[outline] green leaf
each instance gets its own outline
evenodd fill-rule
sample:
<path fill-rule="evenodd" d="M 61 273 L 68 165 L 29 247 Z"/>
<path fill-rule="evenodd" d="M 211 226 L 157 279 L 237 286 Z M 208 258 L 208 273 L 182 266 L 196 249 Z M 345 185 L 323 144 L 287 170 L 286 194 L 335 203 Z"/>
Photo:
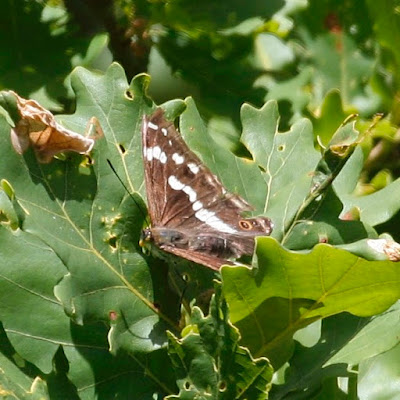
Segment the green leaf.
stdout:
<path fill-rule="evenodd" d="M 146 356 L 121 354 L 114 356 L 110 353 L 107 341 L 107 327 L 102 323 L 80 326 L 73 324 L 64 312 L 62 305 L 53 293 L 54 287 L 67 271 L 52 249 L 33 235 L 22 231 L 13 232 L 0 226 L 0 256 L 3 261 L 0 266 L 0 319 L 9 340 L 16 352 L 14 358 L 19 360 L 17 365 L 21 369 L 31 363 L 38 367 L 43 373 L 50 374 L 54 368 L 54 358 L 60 347 L 63 347 L 68 366 L 68 378 L 75 386 L 81 399 L 92 399 L 95 393 L 102 394 L 107 398 L 117 392 L 127 399 L 136 394 L 151 395 L 155 393 L 169 394 L 175 391 L 174 376 L 163 368 L 169 363 L 165 350 Z M 8 361 L 4 359 L 1 363 L 1 373 L 2 390 L 22 396 L 30 393 L 33 399 L 37 398 L 35 392 L 42 393 L 43 382 L 38 377 L 33 383 Z M 61 372 L 57 371 L 55 378 L 58 386 Z M 6 343 L 2 341 L 2 352 Z M 163 381 L 157 378 L 162 375 Z"/>
<path fill-rule="evenodd" d="M 285 370 L 285 380 L 275 387 L 271 394 L 271 399 L 284 398 L 289 394 L 293 395 L 295 393 L 299 396 L 305 392 L 309 393 L 319 392 L 323 383 L 327 378 L 336 376 L 354 378 L 358 375 L 358 390 L 360 396 L 364 396 L 369 390 L 377 394 L 392 393 L 398 379 L 397 363 L 398 357 L 398 334 L 399 302 L 398 302 L 385 312 L 371 318 L 361 318 L 345 313 L 323 320 L 321 336 L 317 343 L 308 346 L 296 343 L 294 354 L 290 361 L 290 367 Z M 382 386 L 382 379 L 377 379 L 377 377 L 389 377 L 386 384 Z M 377 369 L 383 369 L 387 373 L 382 372 L 377 375 Z M 357 368 L 358 363 L 360 367 L 357 375 Z M 388 398 L 393 398 L 389 394 Z"/>
<path fill-rule="evenodd" d="M 260 170 L 255 162 L 238 157 L 234 155 L 228 150 L 218 146 L 210 136 L 196 109 L 192 100 L 188 98 L 187 102 L 187 109 L 183 115 L 180 122 L 180 126 L 182 134 L 189 147 L 199 155 L 203 161 L 219 178 L 229 191 L 237 193 L 246 199 L 259 213 L 264 211 L 263 207 L 266 195 L 266 186 Z M 253 189 L 257 186 L 257 190 Z"/>
<path fill-rule="evenodd" d="M 240 2 L 234 2 L 223 0 L 217 3 L 211 0 L 207 0 L 199 4 L 194 5 L 191 1 L 179 0 L 167 4 L 161 3 L 155 5 L 159 8 L 159 17 L 166 25 L 190 32 L 196 33 L 199 29 L 203 30 L 214 30 L 231 26 L 249 18 L 261 15 L 265 18 L 271 16 L 283 6 L 283 1 L 279 0 L 274 0 L 267 3 L 260 3 L 256 0 L 250 1 L 245 5 Z"/>
<path fill-rule="evenodd" d="M 361 363 L 359 370 L 359 380 L 358 391 L 360 398 L 367 398 L 367 397 L 379 400 L 391 399 L 395 399 L 398 397 L 400 381 L 400 370 L 398 361 L 400 356 L 400 345 L 399 344 L 391 350 Z"/>
<path fill-rule="evenodd" d="M 258 238 L 255 261 L 259 268 L 256 273 L 244 267 L 222 268 L 224 294 L 230 307 L 232 321 L 239 329 L 242 335 L 242 343 L 258 356 L 264 355 L 271 359 L 274 365 L 280 365 L 287 355 L 287 349 L 284 354 L 282 350 L 290 348 L 291 338 L 294 332 L 317 319 L 347 311 L 358 316 L 369 316 L 382 312 L 394 303 L 400 297 L 399 286 L 400 273 L 396 263 L 388 261 L 368 261 L 327 245 L 318 245 L 308 255 L 286 251 L 271 238 Z"/>
<path fill-rule="evenodd" d="M 399 343 L 398 339 L 400 332 L 400 328 L 398 322 L 400 314 L 400 302 L 398 301 L 385 312 L 374 317 L 360 329 L 358 333 L 329 360 L 324 366 L 341 363 L 346 363 L 350 365 L 358 365 L 363 361 L 392 349 Z"/>
<path fill-rule="evenodd" d="M 314 345 L 303 345 L 296 342 L 293 355 L 285 369 L 284 379 L 271 389 L 271 399 L 286 399 L 289 395 L 299 399 L 308 398 L 315 398 L 323 392 L 327 393 L 325 398 L 336 398 L 333 394 L 339 389 L 337 385 L 338 377 L 353 379 L 356 377 L 356 373 L 345 362 L 339 363 L 330 363 L 330 361 L 340 349 L 345 348 L 348 342 L 361 331 L 368 323 L 369 319 L 356 317 L 347 313 L 343 313 L 338 315 L 324 319 L 322 322 L 321 335 L 319 340 Z M 349 397 L 344 397 L 342 392 L 343 400 Z"/>
<path fill-rule="evenodd" d="M 278 37 L 268 33 L 262 33 L 257 35 L 255 41 L 255 46 L 254 65 L 264 70 L 268 71 L 277 70 L 277 72 L 293 62 L 294 56 L 293 51 L 282 41 Z"/>
<path fill-rule="evenodd" d="M 0 46 L 2 50 L 0 57 L 0 89 L 10 87 L 24 97 L 33 97 L 41 101 L 43 106 L 61 110 L 60 98 L 66 99 L 67 90 L 60 84 L 70 72 L 72 60 L 78 53 L 84 53 L 90 42 L 90 38 L 76 35 L 76 31 L 72 24 L 65 24 L 68 17 L 67 12 L 58 7 L 51 20 L 49 13 L 56 7 L 48 7 L 35 1 L 30 3 L 17 2 L 12 5 L 2 2 L 0 6 L 0 12 L 4 17 L 3 22 L 0 27 Z M 55 19 L 60 25 L 56 26 Z"/>
<path fill-rule="evenodd" d="M 131 190 L 143 190 L 143 176 L 140 145 L 141 114 L 149 109 L 150 102 L 142 93 L 148 82 L 147 76 L 140 76 L 128 86 L 122 69 L 114 64 L 103 77 L 77 68 L 72 77 L 72 83 L 77 95 L 77 110 L 74 115 L 57 117 L 59 121 L 75 131 L 83 132 L 90 116 L 98 115 L 104 131 L 104 137 L 98 139 L 93 156 L 93 164 L 87 163 L 84 156 L 74 154 L 47 164 L 39 164 L 31 151 L 22 157 L 16 154 L 10 145 L 10 127 L 4 119 L 0 120 L 0 138 L 3 151 L 3 162 L 0 166 L 0 176 L 8 182 L 7 194 L 11 194 L 23 214 L 21 229 L 14 231 L 1 227 L 1 257 L 8 261 L 3 263 L 0 317 L 8 338 L 20 356 L 46 373 L 51 373 L 56 352 L 62 347 L 69 365 L 68 379 L 75 385 L 82 398 L 93 398 L 95 393 L 104 393 L 105 399 L 118 390 L 123 397 L 131 397 L 140 385 L 143 396 L 173 393 L 175 377 L 165 373 L 162 383 L 158 378 L 169 361 L 165 357 L 165 350 L 157 350 L 164 346 L 166 340 L 165 325 L 175 329 L 176 304 L 168 311 L 170 303 L 168 290 L 153 289 L 153 284 L 163 286 L 162 275 L 153 279 L 143 256 L 138 250 L 138 240 L 143 221 L 143 202 L 136 193 L 136 206 L 110 169 L 106 161 L 109 157 Z"/>
<path fill-rule="evenodd" d="M 68 377 L 75 386 L 81 400 L 89 400 L 97 397 L 110 398 L 118 397 L 125 398 L 160 398 L 177 391 L 173 370 L 165 350 L 156 351 L 146 356 L 136 353 L 129 354 L 122 352 L 116 356 L 112 355 L 107 347 L 100 347 L 98 340 L 91 340 L 88 336 L 98 337 L 95 329 L 85 330 L 74 329 L 76 340 L 76 346 L 66 346 L 64 350 L 69 363 Z"/>
<path fill-rule="evenodd" d="M 0 188 L 0 223 L 9 227 L 14 230 L 18 228 L 20 223 L 18 216 L 13 204 L 12 199 L 10 199 L 9 194 L 2 188 Z M 4 188 L 4 183 L 2 181 L 3 185 Z"/>
<path fill-rule="evenodd" d="M 397 44 L 400 39 L 399 17 L 397 8 L 399 4 L 392 0 L 386 0 L 378 5 L 378 4 L 371 0 L 367 0 L 366 4 L 369 9 L 370 14 L 374 22 L 373 28 L 382 47 L 388 49 L 393 53 L 398 68 L 400 65 L 400 52 Z"/>
<path fill-rule="evenodd" d="M 336 131 L 324 152 L 313 174 L 310 192 L 299 208 L 281 242 L 288 248 L 293 250 L 309 248 L 318 243 L 342 244 L 356 241 L 364 238 L 377 236 L 371 228 L 358 221 L 338 220 L 339 215 L 342 209 L 342 205 L 332 189 L 332 184 L 341 172 L 358 145 L 359 132 L 354 129 L 354 122 L 344 124 Z"/>
<path fill-rule="evenodd" d="M 201 398 L 220 399 L 265 399 L 269 390 L 272 377 L 272 369 L 267 359 L 263 358 L 254 359 L 247 349 L 238 345 L 239 337 L 239 332 L 229 321 L 229 313 L 226 303 L 221 297 L 219 285 L 217 288 L 216 293 L 211 302 L 209 315 L 205 317 L 199 308 L 195 307 L 191 317 L 192 327 L 190 332 L 180 340 L 173 335 L 169 333 L 169 354 L 179 379 L 180 394 L 176 396 L 169 396 L 168 399 L 197 399 Z"/>
<path fill-rule="evenodd" d="M 49 394 L 45 383 L 39 376 L 33 379 L 24 373 L 14 364 L 2 354 L 0 352 L 0 363 L 1 367 L 0 372 L 0 379 L 1 395 L 3 399 L 20 399 L 41 400 L 50 399 Z"/>
<path fill-rule="evenodd" d="M 41 370 L 47 373 L 52 370 L 52 359 L 60 344 L 72 341 L 69 330 L 69 320 L 64 313 L 61 303 L 54 297 L 53 288 L 66 272 L 65 268 L 53 251 L 34 235 L 20 231 L 13 232 L 0 226 L 0 255 L 3 261 L 1 265 L 0 294 L 0 319 L 11 343 L 23 358 L 38 366 Z"/>
<path fill-rule="evenodd" d="M 143 209 L 139 210 L 132 201 L 107 164 L 107 159 L 111 159 L 113 164 L 132 192 L 143 189 L 143 176 L 140 146 L 141 114 L 149 110 L 150 101 L 143 94 L 149 79 L 143 75 L 138 77 L 128 86 L 122 68 L 114 64 L 104 76 L 90 73 L 82 69 L 76 69 L 71 78 L 72 85 L 77 94 L 77 106 L 75 115 L 58 117 L 59 122 L 77 132 L 83 132 L 90 116 L 97 115 L 105 135 L 97 141 L 93 156 L 94 164 L 81 163 L 83 157 L 76 155 L 69 156 L 66 161 L 56 160 L 47 165 L 39 164 L 31 151 L 22 158 L 12 150 L 9 140 L 9 129 L 3 122 L 1 139 L 5 157 L 0 167 L 0 176 L 7 179 L 14 189 L 17 202 L 24 211 L 25 217 L 22 229 L 31 233 L 51 247 L 69 271 L 56 288 L 56 295 L 62 302 L 68 314 L 79 324 L 100 320 L 110 322 L 111 315 L 115 324 L 114 334 L 110 335 L 111 347 L 116 352 L 120 346 L 143 351 L 152 351 L 162 346 L 166 338 L 162 323 L 174 329 L 176 324 L 154 305 L 151 275 L 143 256 L 138 251 L 138 240 L 143 221 Z M 131 209 L 127 220 L 127 204 Z"/>
<path fill-rule="evenodd" d="M 343 29 L 338 33 L 334 31 L 330 32 L 323 25 L 330 13 L 333 14 L 327 3 L 321 3 L 317 6 L 319 10 L 308 10 L 308 19 L 304 23 L 303 29 L 298 30 L 304 45 L 307 49 L 307 57 L 304 61 L 313 68 L 312 80 L 313 100 L 315 105 L 319 105 L 328 91 L 335 88 L 340 90 L 344 106 L 357 107 L 358 111 L 366 114 L 378 111 L 379 101 L 365 84 L 372 77 L 374 70 L 374 60 L 369 52 L 360 50 L 359 46 L 362 42 L 358 43 L 351 33 Z"/>
<path fill-rule="evenodd" d="M 260 165 L 264 172 L 263 177 L 268 190 L 261 206 L 256 203 L 260 209 L 270 217 L 274 224 L 273 237 L 281 239 L 285 230 L 310 190 L 312 174 L 320 157 L 313 147 L 312 128 L 308 120 L 302 120 L 293 125 L 290 131 L 282 133 L 277 130 L 279 117 L 276 103 L 271 101 L 266 103 L 260 110 L 256 109 L 249 105 L 243 105 L 242 110 L 243 131 L 242 140 L 252 155 L 256 164 Z M 259 191 L 259 184 L 251 179 L 250 184 Z M 306 159 L 303 154 L 307 154 Z"/>
<path fill-rule="evenodd" d="M 314 119 L 313 122 L 315 136 L 320 138 L 321 142 L 326 145 L 328 144 L 332 136 L 348 115 L 344 112 L 340 92 L 337 90 L 330 90 L 327 94 L 323 102 L 321 107 L 320 116 Z"/>
<path fill-rule="evenodd" d="M 341 215 L 344 215 L 356 207 L 359 212 L 361 220 L 367 224 L 373 226 L 384 223 L 394 216 L 400 208 L 400 202 L 398 201 L 400 194 L 400 178 L 396 180 L 382 189 L 366 196 L 358 196 L 353 193 L 358 179 L 361 173 L 364 156 L 360 147 L 354 153 L 347 163 L 334 183 L 334 187 L 344 206 Z"/>
<path fill-rule="evenodd" d="M 313 68 L 303 68 L 297 76 L 281 81 L 268 75 L 260 76 L 255 83 L 255 87 L 262 87 L 268 89 L 268 92 L 265 98 L 265 101 L 273 100 L 281 102 L 289 102 L 291 106 L 291 112 L 293 115 L 290 119 L 291 122 L 296 121 L 304 115 L 304 109 L 310 101 L 310 95 L 305 88 L 311 81 L 313 74 Z"/>

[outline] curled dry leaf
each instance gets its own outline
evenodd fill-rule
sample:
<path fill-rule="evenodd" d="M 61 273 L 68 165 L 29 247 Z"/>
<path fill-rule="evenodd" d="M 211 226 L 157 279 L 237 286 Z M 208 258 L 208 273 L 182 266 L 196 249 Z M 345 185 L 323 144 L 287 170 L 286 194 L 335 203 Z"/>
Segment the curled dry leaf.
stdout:
<path fill-rule="evenodd" d="M 11 130 L 11 141 L 13 146 L 17 153 L 22 154 L 27 150 L 29 146 L 32 146 L 40 163 L 49 163 L 56 154 L 67 151 L 73 151 L 82 154 L 86 154 L 90 152 L 94 144 L 95 137 L 86 137 L 65 128 L 56 122 L 52 113 L 45 109 L 37 102 L 33 100 L 29 100 L 19 97 L 15 92 L 9 91 L 17 98 L 17 107 L 21 118 Z M 101 129 L 96 118 L 92 118 L 90 124 L 96 125 L 96 132 L 101 136 Z"/>

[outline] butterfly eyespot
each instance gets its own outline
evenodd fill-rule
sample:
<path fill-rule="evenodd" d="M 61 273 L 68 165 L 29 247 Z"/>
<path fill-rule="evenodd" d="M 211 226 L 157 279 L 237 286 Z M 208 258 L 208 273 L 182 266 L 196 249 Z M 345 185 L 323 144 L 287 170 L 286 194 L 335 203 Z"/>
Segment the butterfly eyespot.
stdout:
<path fill-rule="evenodd" d="M 249 222 L 245 220 L 240 220 L 239 223 L 240 228 L 244 230 L 252 230 L 252 224 Z"/>

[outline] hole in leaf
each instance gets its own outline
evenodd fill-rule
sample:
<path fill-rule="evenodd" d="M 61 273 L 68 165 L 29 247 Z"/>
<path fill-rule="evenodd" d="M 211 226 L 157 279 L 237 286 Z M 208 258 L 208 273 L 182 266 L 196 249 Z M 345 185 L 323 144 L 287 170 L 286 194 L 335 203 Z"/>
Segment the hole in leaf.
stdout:
<path fill-rule="evenodd" d="M 183 386 L 184 386 L 185 389 L 188 390 L 190 389 L 190 385 L 191 386 L 189 381 L 185 381 Z"/>
<path fill-rule="evenodd" d="M 186 273 L 182 274 L 182 280 L 185 282 L 189 282 L 190 280 L 190 275 Z"/>
<path fill-rule="evenodd" d="M 125 91 L 125 95 L 129 100 L 133 100 L 134 99 L 134 95 L 130 89 L 129 89 Z"/>
<path fill-rule="evenodd" d="M 126 151 L 125 147 L 121 144 L 119 144 L 119 148 L 122 154 L 124 154 Z"/>
<path fill-rule="evenodd" d="M 108 240 L 108 244 L 115 249 L 117 246 L 117 237 L 115 236 L 111 236 Z"/>
<path fill-rule="evenodd" d="M 226 382 L 224 381 L 220 381 L 218 385 L 218 388 L 220 392 L 224 392 L 226 390 L 227 386 Z"/>
<path fill-rule="evenodd" d="M 6 215 L 2 212 L 0 210 L 0 222 L 9 222 L 9 220 Z"/>
<path fill-rule="evenodd" d="M 277 150 L 281 152 L 284 151 L 285 147 L 284 145 L 279 145 L 277 149 Z"/>
<path fill-rule="evenodd" d="M 85 155 L 82 160 L 80 164 L 81 167 L 86 168 L 92 166 L 94 163 L 93 159 L 88 155 Z"/>
<path fill-rule="evenodd" d="M 160 303 L 156 302 L 153 303 L 153 304 L 156 309 L 159 310 L 161 309 L 161 307 Z"/>

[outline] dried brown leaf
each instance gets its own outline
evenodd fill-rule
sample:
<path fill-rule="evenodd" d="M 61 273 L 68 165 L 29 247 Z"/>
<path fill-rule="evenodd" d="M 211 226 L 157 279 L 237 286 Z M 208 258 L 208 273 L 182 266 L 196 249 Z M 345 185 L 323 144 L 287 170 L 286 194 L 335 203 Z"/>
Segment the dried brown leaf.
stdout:
<path fill-rule="evenodd" d="M 82 154 L 88 154 L 94 146 L 95 137 L 85 137 L 75 132 L 62 127 L 55 119 L 52 113 L 44 108 L 34 100 L 28 100 L 20 97 L 14 92 L 10 92 L 16 97 L 18 110 L 21 118 L 14 128 L 11 129 L 11 141 L 14 148 L 18 154 L 23 154 L 31 145 L 40 163 L 49 163 L 56 154 L 67 151 L 73 151 Z M 101 129 L 98 125 L 96 129 L 101 136 Z M 91 123 L 98 124 L 97 120 L 92 119 Z"/>

